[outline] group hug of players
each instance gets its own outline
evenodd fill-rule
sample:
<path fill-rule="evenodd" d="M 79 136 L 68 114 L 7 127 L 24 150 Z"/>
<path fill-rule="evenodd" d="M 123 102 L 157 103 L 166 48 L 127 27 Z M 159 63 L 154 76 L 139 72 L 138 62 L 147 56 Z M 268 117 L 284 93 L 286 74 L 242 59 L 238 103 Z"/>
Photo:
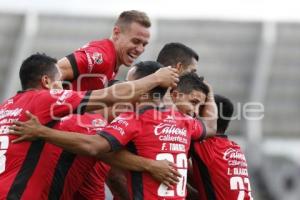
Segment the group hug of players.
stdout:
<path fill-rule="evenodd" d="M 239 146 L 227 138 L 225 133 L 233 113 L 233 105 L 229 99 L 219 95 L 214 95 L 212 88 L 197 73 L 198 56 L 195 51 L 183 44 L 174 42 L 166 44 L 159 53 L 156 61 L 148 61 L 133 63 L 144 51 L 150 37 L 149 29 L 152 23 L 144 12 L 132 10 L 122 12 L 116 21 L 110 38 L 91 42 L 58 61 L 44 54 L 34 54 L 24 60 L 19 73 L 22 91 L 0 104 L 0 200 L 28 200 L 85 199 L 100 200 L 105 199 L 104 184 L 109 187 L 115 199 L 154 200 L 178 200 L 189 199 L 212 200 L 235 200 L 252 199 L 246 160 Z M 124 82 L 114 80 L 121 65 L 129 66 L 134 65 L 130 69 Z M 61 82 L 64 81 L 64 90 Z"/>

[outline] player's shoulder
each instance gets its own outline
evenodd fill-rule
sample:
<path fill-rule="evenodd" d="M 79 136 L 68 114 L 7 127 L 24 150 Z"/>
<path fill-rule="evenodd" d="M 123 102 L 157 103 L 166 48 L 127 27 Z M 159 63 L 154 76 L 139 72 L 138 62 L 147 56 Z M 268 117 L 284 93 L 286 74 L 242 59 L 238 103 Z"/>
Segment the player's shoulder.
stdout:
<path fill-rule="evenodd" d="M 87 53 L 88 53 L 90 59 L 92 60 L 93 64 L 100 65 L 106 64 L 107 65 L 114 65 L 115 63 L 116 52 L 113 44 L 111 40 L 109 39 L 105 39 L 101 40 L 98 40 L 92 41 L 87 44 L 80 49 L 83 50 Z"/>
<path fill-rule="evenodd" d="M 87 92 L 78 92 L 70 90 L 56 89 L 47 90 L 45 89 L 46 90 L 41 90 L 36 92 L 35 95 L 36 96 L 38 101 L 40 102 L 45 101 L 49 101 L 53 102 L 54 101 L 58 104 L 62 104 L 70 99 L 72 100 L 75 99 L 82 99 L 86 93 Z"/>
<path fill-rule="evenodd" d="M 19 94 L 24 97 L 32 97 L 36 99 L 34 100 L 44 100 L 48 99 L 52 97 L 54 98 L 63 93 L 62 92 L 60 89 L 59 92 L 55 90 L 54 91 L 45 89 L 40 89 L 42 90 L 32 90 L 21 92 Z"/>

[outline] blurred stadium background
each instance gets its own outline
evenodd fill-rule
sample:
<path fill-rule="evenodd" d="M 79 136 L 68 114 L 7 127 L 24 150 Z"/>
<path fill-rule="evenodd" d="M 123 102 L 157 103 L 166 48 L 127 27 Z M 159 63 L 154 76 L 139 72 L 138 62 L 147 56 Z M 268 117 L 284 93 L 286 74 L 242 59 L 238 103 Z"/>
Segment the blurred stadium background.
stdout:
<path fill-rule="evenodd" d="M 0 0 L 0 99 L 2 100 L 13 94 L 19 89 L 18 70 L 23 59 L 32 53 L 39 52 L 44 52 L 57 58 L 61 58 L 91 40 L 109 37 L 115 19 L 122 10 L 137 9 L 147 12 L 151 18 L 153 23 L 151 41 L 140 60 L 146 60 L 155 59 L 159 51 L 164 44 L 170 42 L 181 42 L 195 49 L 199 54 L 200 58 L 198 72 L 210 82 L 217 93 L 230 97 L 236 106 L 235 119 L 229 128 L 230 136 L 242 146 L 246 153 L 248 160 L 254 199 L 261 200 L 300 200 L 300 92 L 299 88 L 300 84 L 300 15 L 295 3 L 288 1 L 247 1 L 229 0 L 222 3 L 215 0 L 211 1 L 195 1 L 187 0 L 183 3 L 168 0 L 164 1 L 128 0 L 107 2 L 107 1 L 86 0 L 44 1 L 33 0 L 21 1 L 16 0 L 6 1 Z M 123 67 L 119 77 L 123 79 L 127 69 Z M 258 117 L 263 116 L 262 120 L 252 120 L 248 118 Z"/>

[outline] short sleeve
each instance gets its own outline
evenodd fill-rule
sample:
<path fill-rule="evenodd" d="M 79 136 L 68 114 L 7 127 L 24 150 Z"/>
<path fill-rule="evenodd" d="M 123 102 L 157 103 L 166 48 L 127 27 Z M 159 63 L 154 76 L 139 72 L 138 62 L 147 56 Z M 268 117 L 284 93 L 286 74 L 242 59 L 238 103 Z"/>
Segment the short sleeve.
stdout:
<path fill-rule="evenodd" d="M 204 139 L 206 135 L 206 131 L 205 126 L 202 120 L 200 119 L 193 119 L 192 125 L 192 129 L 190 130 L 193 130 L 192 136 L 192 140 L 202 140 Z"/>
<path fill-rule="evenodd" d="M 97 133 L 107 139 L 111 146 L 112 151 L 113 151 L 117 150 L 123 147 L 129 142 L 134 139 L 137 133 L 138 133 L 139 125 L 138 121 L 137 121 L 135 116 L 134 113 L 130 112 L 131 113 L 124 113 L 119 116 L 113 120 L 110 124 L 101 131 Z"/>
<path fill-rule="evenodd" d="M 102 162 L 98 161 L 94 166 L 93 168 L 86 177 L 84 181 L 78 190 L 79 194 L 74 196 L 74 200 L 81 200 L 86 199 L 86 200 L 90 199 L 94 200 L 99 199 L 105 199 L 105 191 L 104 186 L 106 178 L 109 172 L 111 167 L 108 165 Z M 82 198 L 77 197 L 80 195 Z"/>
<path fill-rule="evenodd" d="M 101 74 L 105 74 L 106 68 L 112 66 L 109 66 L 111 62 L 108 60 L 113 59 L 108 57 L 104 47 L 98 46 L 100 45 L 99 43 L 97 47 L 93 42 L 93 45 L 89 44 L 85 45 L 84 47 L 80 48 L 71 54 L 67 56 L 67 58 L 70 62 L 73 70 L 74 75 L 74 79 L 76 79 L 81 75 L 85 74 L 88 77 L 82 77 L 85 78 L 92 78 L 95 76 L 87 74 L 97 74 L 98 76 Z"/>
<path fill-rule="evenodd" d="M 46 119 L 50 117 L 50 121 L 51 120 L 59 120 L 60 118 L 73 113 L 79 113 L 81 114 L 85 112 L 85 109 L 91 92 L 90 91 L 84 92 L 76 92 L 69 90 L 60 90 L 54 89 L 56 90 L 45 90 L 41 92 L 35 100 L 35 105 L 34 110 L 35 108 L 35 113 L 39 116 L 44 116 L 45 120 L 48 121 L 49 119 Z"/>

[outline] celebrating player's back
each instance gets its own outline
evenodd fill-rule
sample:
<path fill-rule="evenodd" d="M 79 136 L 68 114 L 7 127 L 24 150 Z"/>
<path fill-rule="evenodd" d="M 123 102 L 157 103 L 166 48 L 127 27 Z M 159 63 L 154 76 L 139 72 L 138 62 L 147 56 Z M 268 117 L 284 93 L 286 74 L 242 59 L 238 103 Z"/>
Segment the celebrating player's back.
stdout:
<path fill-rule="evenodd" d="M 173 188 L 168 188 L 163 184 L 157 183 L 148 173 L 142 173 L 132 172 L 130 178 L 130 183 L 132 195 L 136 200 L 141 198 L 146 199 L 183 199 L 186 194 L 185 190 L 187 167 L 187 153 L 189 149 L 191 139 L 198 140 L 202 139 L 205 135 L 203 125 L 192 118 L 169 109 L 160 108 L 149 106 L 151 107 L 145 107 L 139 111 L 139 114 L 131 113 L 125 113 L 116 118 L 110 125 L 101 132 L 101 135 L 107 138 L 113 145 L 113 149 L 116 150 L 128 144 L 128 148 L 133 152 L 141 156 L 157 160 L 168 160 L 176 164 L 180 173 L 183 176 L 177 186 Z"/>
<path fill-rule="evenodd" d="M 219 114 L 217 124 L 217 135 L 204 141 L 201 143 L 194 143 L 191 148 L 192 152 L 193 168 L 193 175 L 195 186 L 199 193 L 199 199 L 208 200 L 249 200 L 253 199 L 251 196 L 251 190 L 247 167 L 247 163 L 244 155 L 239 145 L 228 139 L 224 133 L 228 126 L 233 112 L 233 105 L 228 99 L 218 95 L 215 95 L 215 100 L 218 107 Z"/>
<path fill-rule="evenodd" d="M 101 173 L 100 168 L 98 172 L 94 172 L 93 169 L 96 165 L 101 165 L 101 161 L 98 161 L 94 158 L 86 156 L 81 156 L 65 151 L 59 147 L 52 145 L 54 146 L 53 150 L 60 152 L 59 156 L 48 161 L 49 162 L 57 161 L 55 167 L 51 184 L 48 195 L 48 199 L 60 199 L 65 200 L 72 199 L 76 191 L 81 187 L 84 182 L 85 178 L 91 174 L 89 173 L 98 173 L 94 175 Z M 64 118 L 53 128 L 66 131 L 74 131 L 79 132 L 83 134 L 96 134 L 96 132 L 102 130 L 107 123 L 105 119 L 99 114 L 87 113 L 81 115 L 71 115 Z M 98 191 L 99 193 L 102 191 Z"/>

